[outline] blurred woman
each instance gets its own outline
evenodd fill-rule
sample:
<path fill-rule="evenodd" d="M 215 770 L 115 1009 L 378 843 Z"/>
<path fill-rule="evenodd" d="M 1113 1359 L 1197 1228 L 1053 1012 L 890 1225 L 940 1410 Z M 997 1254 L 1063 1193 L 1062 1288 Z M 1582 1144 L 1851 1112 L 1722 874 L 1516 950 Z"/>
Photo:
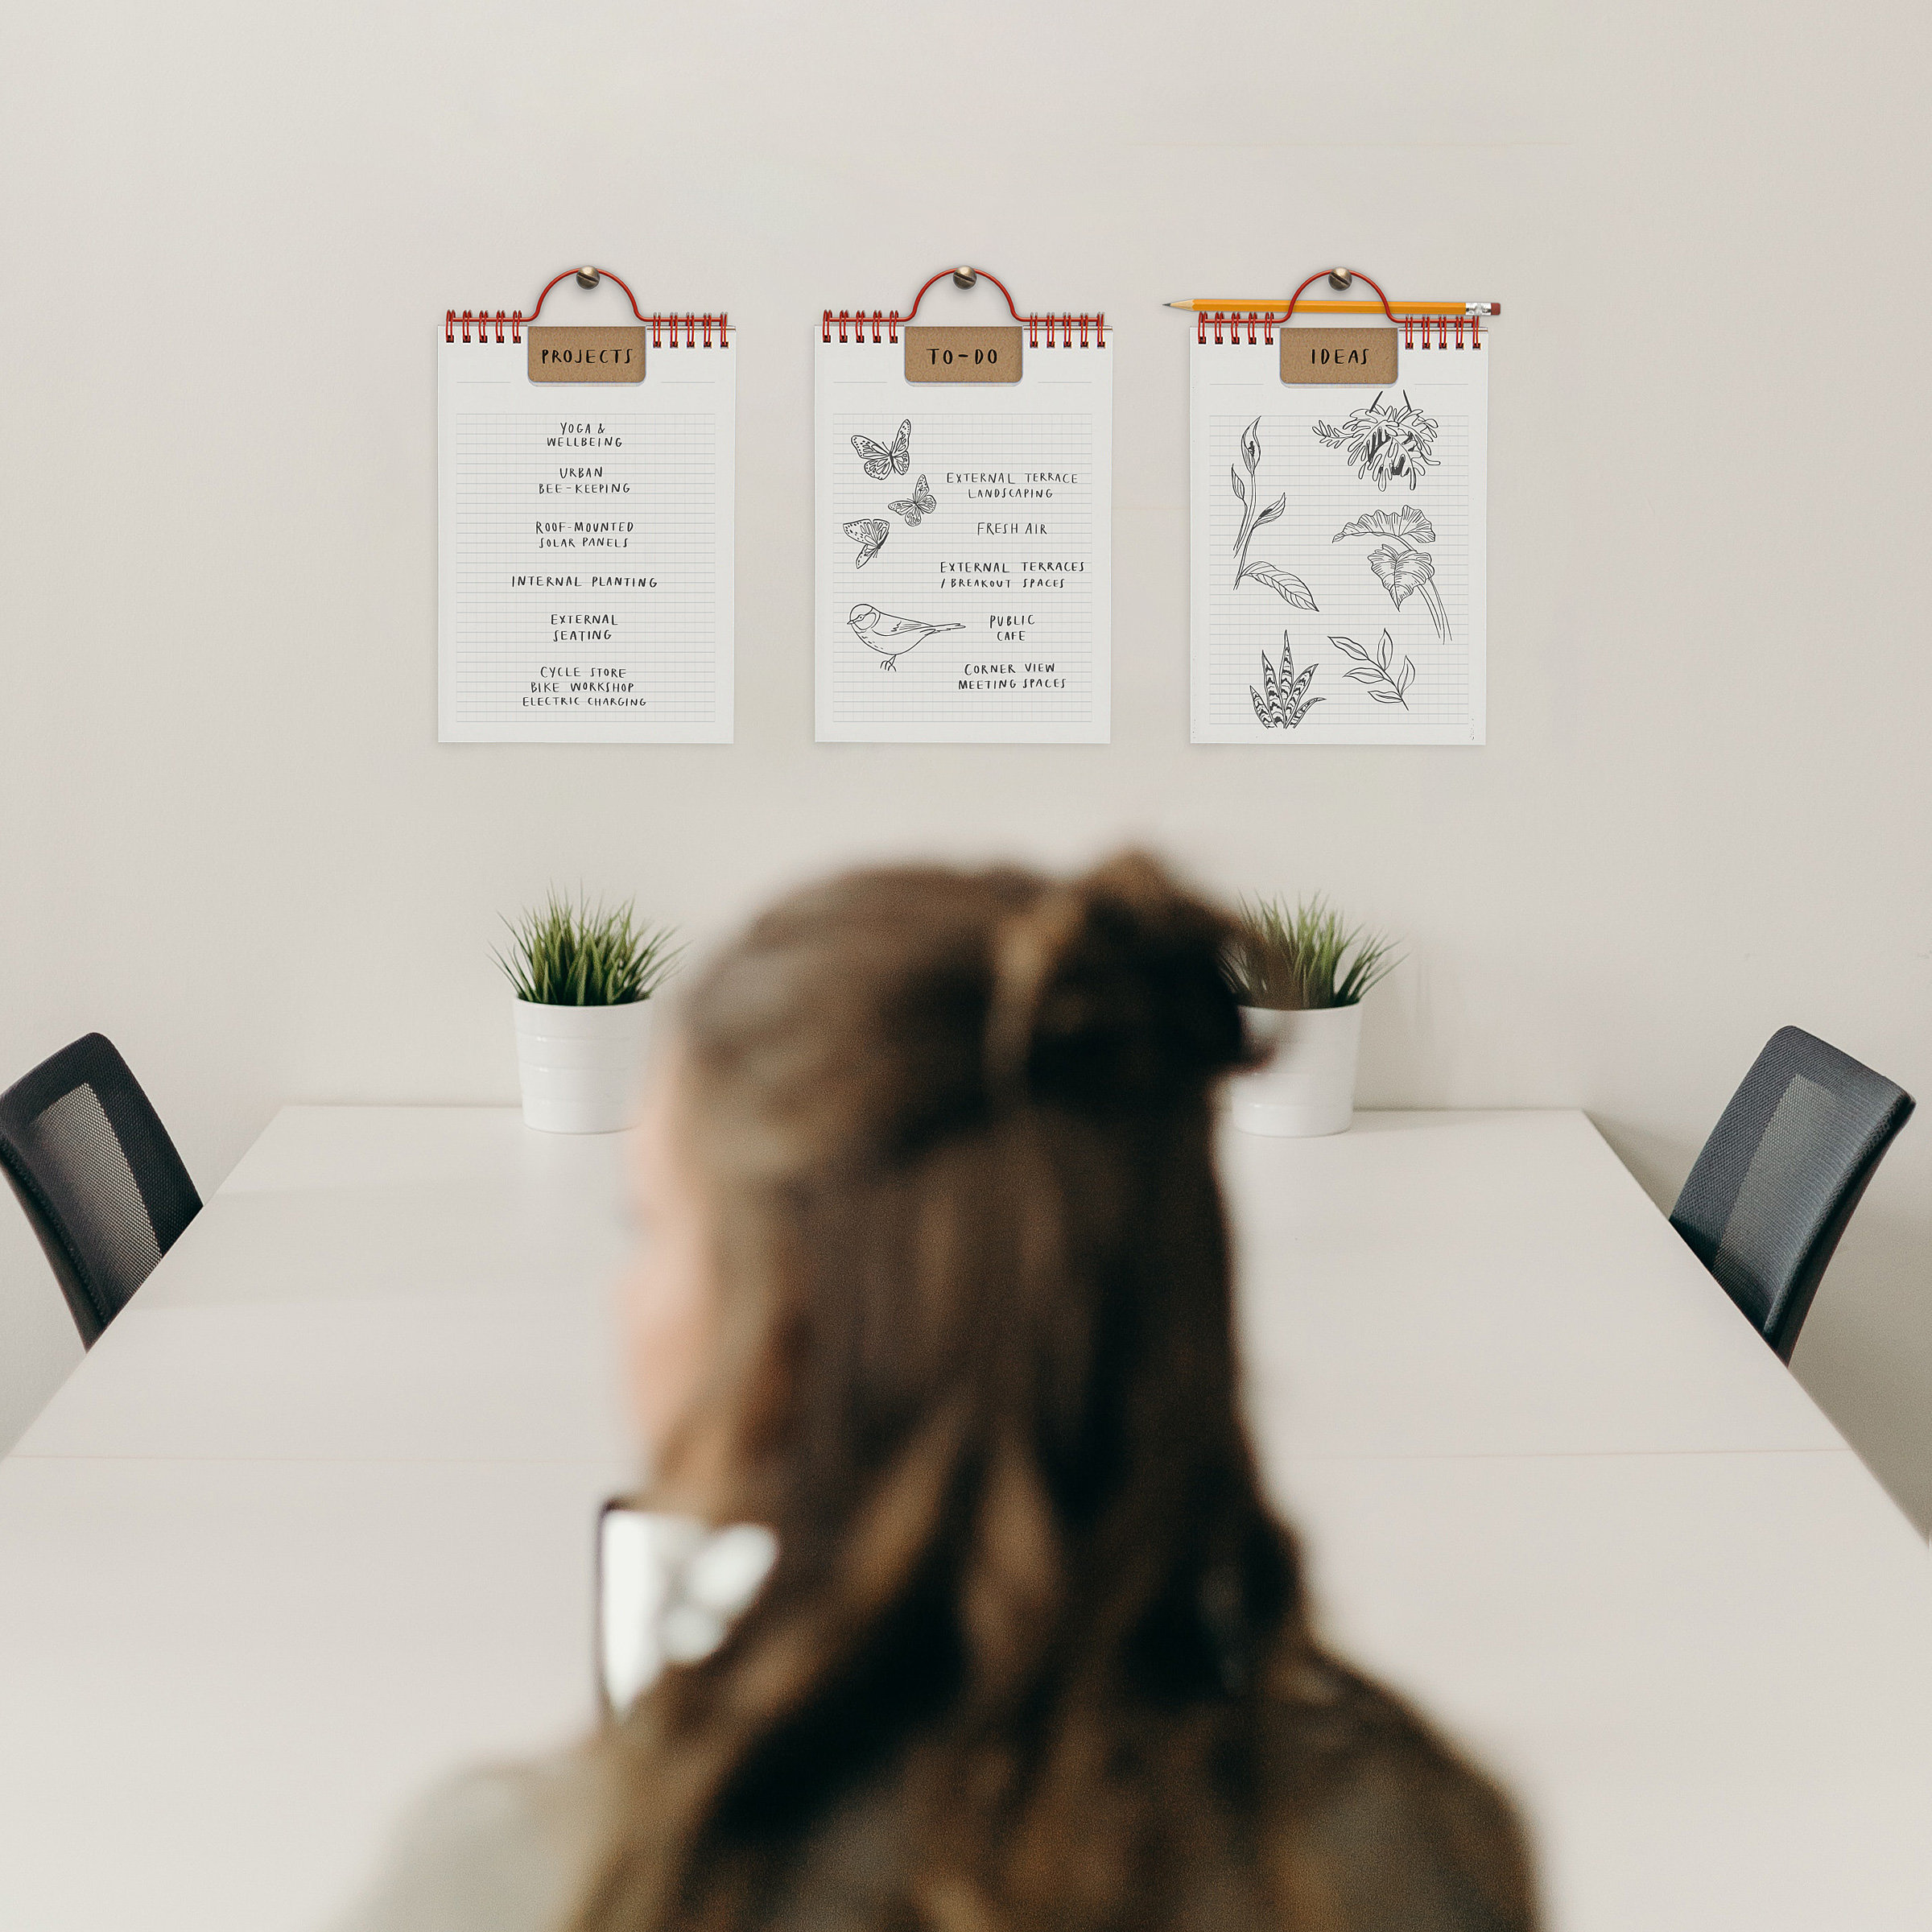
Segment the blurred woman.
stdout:
<path fill-rule="evenodd" d="M 633 1374 L 658 1509 L 773 1533 L 770 1573 L 709 1654 L 669 1669 L 597 1743 L 560 1764 L 468 1781 L 431 1807 L 356 1929 L 431 1932 L 1499 1932 L 1534 1922 L 1525 1852 L 1508 1804 L 1413 1712 L 1321 1647 L 1311 1630 L 1294 1540 L 1265 1500 L 1238 1405 L 1228 1235 L 1212 1158 L 1212 1096 L 1244 1053 L 1220 917 L 1145 858 L 1125 857 L 1069 884 L 1017 870 L 861 872 L 792 896 L 758 920 L 691 991 L 640 1141 L 638 1187 L 648 1236 L 631 1294 Z"/>

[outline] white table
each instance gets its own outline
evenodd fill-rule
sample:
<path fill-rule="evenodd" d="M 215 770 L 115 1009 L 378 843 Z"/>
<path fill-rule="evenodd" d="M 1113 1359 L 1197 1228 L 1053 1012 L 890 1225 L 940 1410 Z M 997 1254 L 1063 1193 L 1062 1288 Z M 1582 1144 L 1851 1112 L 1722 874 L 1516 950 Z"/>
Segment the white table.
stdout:
<path fill-rule="evenodd" d="M 0 1469 L 0 1926 L 220 1932 L 312 1926 L 366 1868 L 398 1805 L 443 1769 L 476 1756 L 541 1749 L 589 1722 L 589 1536 L 596 1504 L 630 1468 L 609 1335 L 609 1299 L 624 1250 L 618 1141 L 535 1136 L 496 1110 L 293 1108 L 282 1113 Z M 1269 1471 L 1305 1534 L 1323 1620 L 1335 1639 L 1436 1711 L 1514 1783 L 1539 1838 L 1552 1926 L 1568 1932 L 1924 1927 L 1932 1911 L 1932 1565 L 1916 1535 L 1576 1113 L 1372 1115 L 1332 1141 L 1226 1143 L 1243 1269 L 1242 1323 L 1256 1430 Z"/>

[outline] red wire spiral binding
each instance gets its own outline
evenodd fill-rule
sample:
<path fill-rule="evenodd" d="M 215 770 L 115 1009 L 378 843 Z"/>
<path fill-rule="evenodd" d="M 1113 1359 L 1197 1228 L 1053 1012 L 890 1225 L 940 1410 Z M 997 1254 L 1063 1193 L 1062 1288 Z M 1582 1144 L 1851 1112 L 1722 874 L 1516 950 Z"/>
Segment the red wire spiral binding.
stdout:
<path fill-rule="evenodd" d="M 1272 346 L 1277 320 L 1270 312 L 1199 312 L 1196 319 L 1197 345 L 1206 345 L 1209 326 L 1213 327 L 1215 343 L 1228 342 L 1238 345 L 1242 341 L 1244 329 L 1247 343 L 1255 343 L 1257 327 L 1261 330 L 1261 341 Z"/>
<path fill-rule="evenodd" d="M 651 330 L 651 348 L 729 346 L 729 316 L 726 312 L 682 316 L 657 314 L 638 316 Z M 471 342 L 473 324 L 477 343 L 504 342 L 506 326 L 511 343 L 521 343 L 523 326 L 535 319 L 522 312 L 455 310 L 446 310 L 445 342 L 454 343 L 460 328 L 463 342 Z"/>
<path fill-rule="evenodd" d="M 882 340 L 897 345 L 901 327 L 912 323 L 925 294 L 935 283 L 955 271 L 943 269 L 922 285 L 907 312 L 873 311 L 869 316 L 864 310 L 821 311 L 821 341 L 831 344 L 836 324 L 839 342 L 869 340 L 876 344 Z M 1027 346 L 1039 348 L 1041 328 L 1046 328 L 1047 347 L 1072 347 L 1075 328 L 1078 327 L 1080 346 L 1106 348 L 1104 313 L 1021 316 L 1006 286 L 989 271 L 979 269 L 975 274 L 993 283 L 1007 301 L 1010 315 L 1027 329 Z"/>
<path fill-rule="evenodd" d="M 1027 332 L 1027 347 L 1073 347 L 1077 332 L 1080 346 L 1106 348 L 1104 312 L 1094 312 L 1085 314 L 1028 314 L 1017 318 Z M 911 320 L 910 316 L 898 311 L 825 310 L 821 311 L 821 341 L 829 345 L 835 338 L 840 342 L 898 343 L 900 329 Z M 1046 332 L 1043 345 L 1040 336 L 1042 329 Z"/>
<path fill-rule="evenodd" d="M 1402 331 L 1404 349 L 1417 348 L 1417 330 L 1421 330 L 1421 348 L 1447 349 L 1452 326 L 1455 348 L 1480 350 L 1484 345 L 1480 316 L 1472 312 L 1452 317 L 1396 316 L 1388 311 L 1385 297 L 1385 311 Z M 1246 343 L 1253 345 L 1257 323 L 1265 344 L 1273 345 L 1277 321 L 1271 313 L 1203 311 L 1196 314 L 1196 345 L 1206 346 L 1211 326 L 1216 345 L 1228 342 L 1239 345 L 1245 329 Z M 1289 318 L 1284 315 L 1280 325 L 1285 328 Z"/>
<path fill-rule="evenodd" d="M 643 315 L 628 283 L 612 271 L 599 269 L 597 275 L 616 283 L 623 291 L 638 321 L 651 328 L 650 347 L 679 347 L 679 330 L 683 330 L 683 347 L 697 347 L 701 334 L 703 347 L 712 348 L 714 327 L 719 347 L 729 346 L 729 314 Z M 478 342 L 489 342 L 493 324 L 495 342 L 502 343 L 505 324 L 510 328 L 511 342 L 521 344 L 524 324 L 535 322 L 551 290 L 576 270 L 565 270 L 545 285 L 531 311 L 496 312 L 446 310 L 445 342 L 454 343 L 456 328 L 460 325 L 463 342 L 471 341 L 470 327 L 475 322 Z"/>
<path fill-rule="evenodd" d="M 651 348 L 729 346 L 729 315 L 724 312 L 702 314 L 640 316 L 640 320 L 651 329 Z M 521 312 L 456 310 L 446 310 L 445 342 L 454 343 L 460 328 L 463 342 L 471 342 L 473 324 L 477 343 L 504 342 L 506 326 L 511 343 L 521 343 L 522 327 L 534 319 Z"/>

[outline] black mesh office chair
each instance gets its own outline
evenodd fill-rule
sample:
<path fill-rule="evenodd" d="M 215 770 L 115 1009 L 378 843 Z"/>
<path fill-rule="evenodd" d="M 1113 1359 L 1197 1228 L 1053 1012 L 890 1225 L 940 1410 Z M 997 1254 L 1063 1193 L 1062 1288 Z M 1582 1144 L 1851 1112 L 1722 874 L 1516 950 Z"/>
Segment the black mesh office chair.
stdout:
<path fill-rule="evenodd" d="M 56 1053 L 0 1096 L 0 1162 L 60 1282 L 84 1344 L 90 1348 L 200 1210 L 201 1201 L 163 1125 L 119 1053 L 105 1036 L 92 1033 Z"/>
<path fill-rule="evenodd" d="M 1857 1203 L 1889 1144 L 1913 1111 L 1914 1101 L 1901 1088 L 1815 1037 L 1788 1026 L 1769 1040 L 1723 1113 L 1685 1183 L 1670 1216 L 1672 1224 L 1781 1359 L 1788 1363 L 1818 1286 Z"/>

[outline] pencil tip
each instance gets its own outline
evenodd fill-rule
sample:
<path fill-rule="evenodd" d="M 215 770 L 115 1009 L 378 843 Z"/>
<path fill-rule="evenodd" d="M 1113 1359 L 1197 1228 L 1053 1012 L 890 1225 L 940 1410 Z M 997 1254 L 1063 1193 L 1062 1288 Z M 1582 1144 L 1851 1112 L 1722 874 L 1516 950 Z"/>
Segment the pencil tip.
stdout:
<path fill-rule="evenodd" d="M 1170 308 L 1183 309 L 1188 308 L 1190 304 L 1185 301 L 1170 301 L 1163 305 Z"/>

